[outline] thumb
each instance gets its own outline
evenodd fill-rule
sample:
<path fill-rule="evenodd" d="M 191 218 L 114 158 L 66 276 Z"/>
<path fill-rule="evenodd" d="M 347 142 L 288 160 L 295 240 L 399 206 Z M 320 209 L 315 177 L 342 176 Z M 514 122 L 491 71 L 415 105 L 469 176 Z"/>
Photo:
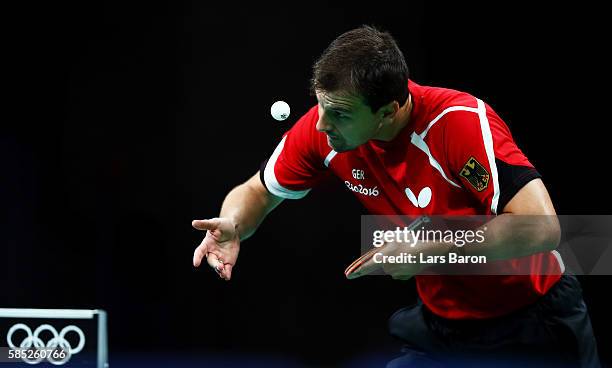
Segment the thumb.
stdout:
<path fill-rule="evenodd" d="M 214 219 L 197 220 L 193 220 L 192 223 L 192 227 L 198 230 L 212 230 L 210 231 L 217 229 L 219 226 L 220 222 L 218 218 L 212 218 Z"/>

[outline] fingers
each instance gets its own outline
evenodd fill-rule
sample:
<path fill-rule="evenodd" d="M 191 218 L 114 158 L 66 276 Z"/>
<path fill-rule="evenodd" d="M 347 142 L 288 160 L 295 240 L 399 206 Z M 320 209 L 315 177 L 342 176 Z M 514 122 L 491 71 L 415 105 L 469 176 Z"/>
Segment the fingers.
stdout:
<path fill-rule="evenodd" d="M 223 268 L 220 273 L 220 277 L 228 281 L 231 279 L 232 270 L 233 266 L 230 264 L 228 263 L 223 265 Z"/>
<path fill-rule="evenodd" d="M 220 223 L 219 219 L 217 218 L 212 218 L 214 219 L 197 220 L 193 220 L 192 223 L 192 227 L 193 227 L 198 230 L 214 230 L 218 228 Z"/>
<path fill-rule="evenodd" d="M 376 270 L 381 268 L 381 266 L 373 261 L 373 257 L 368 259 L 360 266 L 356 268 L 351 272 L 346 274 L 347 279 L 353 279 L 370 274 Z"/>
<path fill-rule="evenodd" d="M 219 262 L 214 266 L 209 262 L 217 272 L 220 277 L 228 281 L 231 279 L 231 275 L 233 267 L 233 262 L 231 261 L 232 257 L 228 255 L 224 255 L 217 250 L 213 250 L 207 254 L 210 260 L 212 258 Z"/>
<path fill-rule="evenodd" d="M 231 277 L 234 263 L 237 256 L 239 239 L 235 245 L 235 250 L 226 254 L 219 249 L 220 242 L 224 240 L 218 237 L 224 233 L 222 227 L 228 224 L 221 218 L 211 218 L 213 219 L 195 220 L 192 221 L 192 225 L 196 230 L 208 231 L 205 238 L 194 252 L 193 260 L 193 264 L 196 268 L 200 266 L 204 257 L 206 257 L 207 262 L 219 275 L 222 278 L 229 281 Z"/>
<path fill-rule="evenodd" d="M 208 253 L 207 258 L 207 262 L 209 265 L 211 267 L 220 274 L 220 273 L 223 268 L 223 263 L 216 254 L 212 253 Z"/>
<path fill-rule="evenodd" d="M 355 273 L 367 260 L 372 258 L 375 253 L 379 251 L 377 248 L 373 248 L 359 257 L 359 258 L 352 262 L 345 270 L 345 276 L 349 279 L 353 279 L 359 276 Z"/>
<path fill-rule="evenodd" d="M 376 271 L 382 270 L 385 274 L 390 275 L 394 278 L 404 280 L 411 278 L 413 274 L 412 269 L 407 270 L 405 266 L 399 264 L 387 263 L 386 262 L 380 263 L 380 256 L 379 258 L 379 262 L 375 262 L 375 258 L 378 253 L 385 255 L 393 255 L 397 253 L 397 247 L 393 244 L 387 244 L 380 248 L 374 248 L 364 254 L 349 266 L 345 272 L 346 277 L 349 279 L 353 279 L 370 274 Z"/>
<path fill-rule="evenodd" d="M 206 245 L 202 244 L 197 247 L 194 253 L 193 263 L 195 267 L 199 267 L 201 264 L 203 258 L 206 257 L 208 265 L 214 269 L 220 277 L 228 281 L 231 279 L 232 270 L 233 266 L 230 264 L 224 264 L 222 260 L 217 254 L 210 252 L 206 252 Z"/>
<path fill-rule="evenodd" d="M 233 265 L 229 263 L 224 263 L 222 259 L 218 255 L 213 253 L 209 253 L 207 258 L 210 266 L 213 267 L 220 277 L 228 282 L 231 278 L 232 270 L 233 269 Z"/>
<path fill-rule="evenodd" d="M 400 267 L 396 265 L 389 265 L 385 264 L 382 268 L 381 265 L 374 262 L 373 262 L 372 258 L 356 269 L 351 273 L 346 274 L 347 279 L 353 279 L 370 274 L 375 271 L 382 269 L 385 274 L 392 276 L 393 279 L 400 280 L 408 280 L 413 277 L 413 274 L 409 273 L 408 274 Z"/>
<path fill-rule="evenodd" d="M 207 253 L 207 248 L 203 241 L 199 246 L 195 249 L 193 257 L 193 263 L 194 267 L 199 267 L 203 258 L 206 257 Z"/>

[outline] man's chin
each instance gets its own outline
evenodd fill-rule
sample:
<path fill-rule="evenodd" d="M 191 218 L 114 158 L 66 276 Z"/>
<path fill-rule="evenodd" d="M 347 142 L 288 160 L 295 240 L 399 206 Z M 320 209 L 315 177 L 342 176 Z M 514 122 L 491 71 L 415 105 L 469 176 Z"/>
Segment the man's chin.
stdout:
<path fill-rule="evenodd" d="M 327 139 L 327 143 L 329 147 L 333 149 L 334 151 L 339 153 L 351 150 L 352 148 L 346 146 L 346 145 L 337 143 L 333 140 L 328 137 Z"/>

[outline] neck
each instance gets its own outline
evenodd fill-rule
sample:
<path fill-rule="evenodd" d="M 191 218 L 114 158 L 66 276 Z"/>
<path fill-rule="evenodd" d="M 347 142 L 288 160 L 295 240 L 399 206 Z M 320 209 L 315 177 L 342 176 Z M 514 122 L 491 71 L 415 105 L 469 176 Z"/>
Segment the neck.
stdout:
<path fill-rule="evenodd" d="M 392 123 L 385 126 L 381 128 L 375 139 L 386 141 L 390 141 L 394 139 L 400 132 L 405 127 L 409 124 L 410 120 L 410 116 L 413 106 L 411 94 L 409 96 L 405 104 L 398 110 L 393 119 Z"/>

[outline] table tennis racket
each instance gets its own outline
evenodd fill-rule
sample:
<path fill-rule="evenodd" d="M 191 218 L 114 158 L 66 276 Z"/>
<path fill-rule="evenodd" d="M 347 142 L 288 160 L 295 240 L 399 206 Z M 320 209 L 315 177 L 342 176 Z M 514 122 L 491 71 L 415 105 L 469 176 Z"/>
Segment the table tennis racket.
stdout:
<path fill-rule="evenodd" d="M 381 250 L 387 245 L 385 244 L 380 247 L 376 247 L 371 249 L 365 253 L 347 267 L 344 272 L 346 277 L 350 279 L 354 277 L 354 273 L 365 263 L 369 260 L 377 253 L 383 251 Z M 406 227 L 410 231 L 422 226 L 422 225 L 431 221 L 429 217 L 425 216 L 421 216 Z"/>

